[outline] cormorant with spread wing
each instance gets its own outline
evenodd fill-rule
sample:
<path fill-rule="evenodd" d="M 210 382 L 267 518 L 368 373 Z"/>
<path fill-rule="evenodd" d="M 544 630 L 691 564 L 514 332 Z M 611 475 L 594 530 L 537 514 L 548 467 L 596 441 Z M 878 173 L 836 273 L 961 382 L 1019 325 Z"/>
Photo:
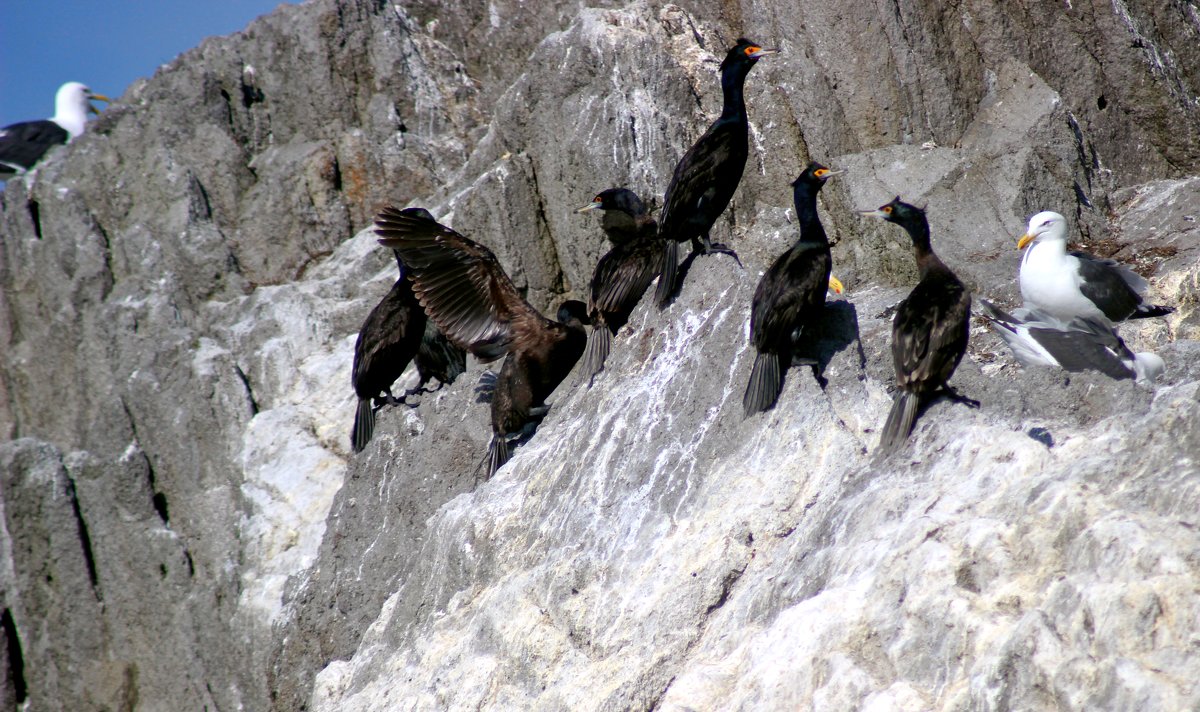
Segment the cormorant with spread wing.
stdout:
<path fill-rule="evenodd" d="M 489 449 L 489 477 L 508 460 L 508 439 L 537 424 L 548 411 L 545 400 L 569 373 L 586 348 L 586 305 L 574 299 L 560 305 L 557 321 L 547 319 L 524 299 L 489 249 L 440 224 L 421 209 L 385 208 L 375 219 L 380 243 L 397 251 L 410 269 L 415 293 L 426 312 L 451 341 L 486 362 L 507 355 L 498 376 L 492 401 L 492 440 Z"/>
<path fill-rule="evenodd" d="M 660 278 L 656 293 L 656 301 L 660 309 L 665 307 L 676 287 L 679 243 L 692 240 L 694 251 L 705 253 L 720 252 L 737 257 L 733 250 L 724 245 L 711 243 L 709 233 L 714 223 L 727 207 L 741 179 L 748 153 L 748 120 L 743 90 L 746 77 L 759 58 L 776 52 L 742 38 L 730 49 L 721 65 L 721 79 L 724 103 L 721 115 L 684 155 L 678 163 L 666 193 L 658 231 L 664 242 Z"/>

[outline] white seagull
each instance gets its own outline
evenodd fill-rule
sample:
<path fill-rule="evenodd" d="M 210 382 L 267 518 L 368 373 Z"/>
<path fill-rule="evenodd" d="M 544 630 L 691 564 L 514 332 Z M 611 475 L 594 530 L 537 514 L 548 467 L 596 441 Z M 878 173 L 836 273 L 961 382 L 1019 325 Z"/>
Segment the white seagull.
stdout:
<path fill-rule="evenodd" d="M 1131 270 L 1117 262 L 1066 249 L 1066 220 L 1061 214 L 1046 210 L 1030 218 L 1027 230 L 1018 243 L 1018 249 L 1028 248 L 1021 262 L 1019 284 L 1026 308 L 1068 324 L 1076 318 L 1099 319 L 1106 323 L 1138 318 L 1161 316 L 1173 312 L 1174 308 L 1143 303 L 1142 295 L 1147 287 L 1147 282 Z"/>
<path fill-rule="evenodd" d="M 77 82 L 68 82 L 58 89 L 55 100 L 56 112 L 52 118 L 15 123 L 0 129 L 0 181 L 22 173 L 33 167 L 51 147 L 68 142 L 83 132 L 89 112 L 99 113 L 91 104 L 90 100 L 111 101 L 108 97 L 94 93 L 84 84 Z"/>

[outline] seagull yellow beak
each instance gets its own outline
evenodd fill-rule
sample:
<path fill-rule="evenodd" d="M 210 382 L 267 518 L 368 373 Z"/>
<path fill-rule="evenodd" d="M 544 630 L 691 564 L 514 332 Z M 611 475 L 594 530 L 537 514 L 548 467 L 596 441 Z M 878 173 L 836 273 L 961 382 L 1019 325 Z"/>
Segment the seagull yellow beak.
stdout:
<path fill-rule="evenodd" d="M 1023 249 L 1031 242 L 1035 239 L 1033 235 L 1026 233 L 1021 236 L 1017 244 L 1017 249 L 1019 250 Z"/>
<path fill-rule="evenodd" d="M 107 103 L 111 103 L 111 99 L 103 94 L 88 94 L 88 112 L 99 115 L 100 111 L 89 102 L 92 100 L 96 100 L 103 101 Z"/>
<path fill-rule="evenodd" d="M 844 290 L 843 284 L 835 277 L 831 275 L 829 279 L 829 288 L 837 294 L 842 294 Z"/>

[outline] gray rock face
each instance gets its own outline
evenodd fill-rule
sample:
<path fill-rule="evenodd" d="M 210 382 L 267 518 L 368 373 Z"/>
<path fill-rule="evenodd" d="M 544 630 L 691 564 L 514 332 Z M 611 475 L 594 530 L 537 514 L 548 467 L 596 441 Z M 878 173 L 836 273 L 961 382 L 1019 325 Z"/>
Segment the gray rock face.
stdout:
<path fill-rule="evenodd" d="M 664 4 L 501 1 L 394 5 L 323 0 L 282 8 L 231 37 L 211 39 L 135 86 L 82 136 L 0 197 L 0 459 L 0 701 L 41 710 L 140 709 L 1183 709 L 1200 705 L 1195 647 L 1200 375 L 1200 21 L 1184 3 L 905 2 L 890 9 L 794 2 Z M 713 236 L 736 247 L 746 268 L 720 255 L 695 260 L 672 307 L 639 306 L 594 387 L 565 382 L 538 432 L 490 482 L 475 477 L 490 434 L 487 407 L 474 402 L 481 365 L 412 408 L 382 411 L 371 447 L 350 456 L 350 361 L 357 326 L 395 279 L 395 264 L 366 228 L 382 204 L 423 204 L 454 228 L 491 247 L 538 309 L 582 295 L 603 245 L 597 219 L 572 212 L 604 188 L 623 185 L 659 202 L 677 159 L 720 110 L 717 62 L 741 34 L 783 51 L 759 63 L 747 80 L 752 152 L 739 191 Z M 855 216 L 896 196 L 928 207 L 935 248 L 979 296 L 1016 303 L 1017 239 L 1029 214 L 1047 208 L 1067 214 L 1083 248 L 1130 263 L 1152 279 L 1152 301 L 1178 306 L 1172 317 L 1121 326 L 1129 346 L 1162 355 L 1168 372 L 1153 386 L 1020 367 L 980 321 L 953 384 L 982 408 L 936 402 L 920 420 L 910 448 L 882 462 L 871 453 L 891 399 L 890 310 L 916 281 L 910 245 L 901 229 Z M 752 361 L 747 318 L 757 277 L 797 235 L 788 184 L 811 158 L 845 170 L 821 193 L 820 210 L 847 293 L 829 308 L 827 388 L 793 368 L 776 410 L 744 421 L 740 402 Z"/>

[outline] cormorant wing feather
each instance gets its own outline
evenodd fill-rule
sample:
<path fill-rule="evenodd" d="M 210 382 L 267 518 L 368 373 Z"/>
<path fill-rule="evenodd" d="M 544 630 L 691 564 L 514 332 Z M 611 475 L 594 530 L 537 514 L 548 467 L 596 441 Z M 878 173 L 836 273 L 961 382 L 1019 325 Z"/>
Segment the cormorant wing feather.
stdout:
<path fill-rule="evenodd" d="M 427 313 L 450 340 L 485 361 L 497 358 L 507 352 L 518 331 L 528 332 L 543 328 L 547 320 L 523 298 L 490 250 L 431 219 L 389 207 L 384 209 L 376 219 L 376 231 L 382 244 L 398 251 L 411 272 L 414 290 Z"/>
<path fill-rule="evenodd" d="M 801 314 L 816 306 L 824 305 L 831 269 L 831 260 L 827 246 L 808 243 L 797 243 L 775 261 L 760 281 L 753 300 L 751 320 L 751 339 L 758 349 L 766 347 L 771 336 L 790 336 L 795 329 Z"/>
<path fill-rule="evenodd" d="M 971 297 L 958 279 L 923 280 L 898 307 L 893 323 L 892 351 L 899 385 L 922 384 L 931 388 L 939 386 L 957 364 L 966 348 Z"/>
<path fill-rule="evenodd" d="M 685 229 L 693 213 L 700 208 L 713 212 L 712 219 L 716 218 L 727 205 L 740 180 L 747 153 L 745 126 L 717 122 L 691 147 L 677 165 L 666 195 L 659 223 L 662 236 L 667 239 L 682 240 L 692 236 L 679 233 Z M 739 163 L 732 166 L 731 161 Z"/>
<path fill-rule="evenodd" d="M 604 312 L 630 312 L 646 290 L 658 271 L 658 259 L 661 252 L 658 242 L 651 240 L 643 240 L 638 242 L 619 245 L 611 250 L 598 262 L 592 279 L 589 312 L 597 310 Z"/>

